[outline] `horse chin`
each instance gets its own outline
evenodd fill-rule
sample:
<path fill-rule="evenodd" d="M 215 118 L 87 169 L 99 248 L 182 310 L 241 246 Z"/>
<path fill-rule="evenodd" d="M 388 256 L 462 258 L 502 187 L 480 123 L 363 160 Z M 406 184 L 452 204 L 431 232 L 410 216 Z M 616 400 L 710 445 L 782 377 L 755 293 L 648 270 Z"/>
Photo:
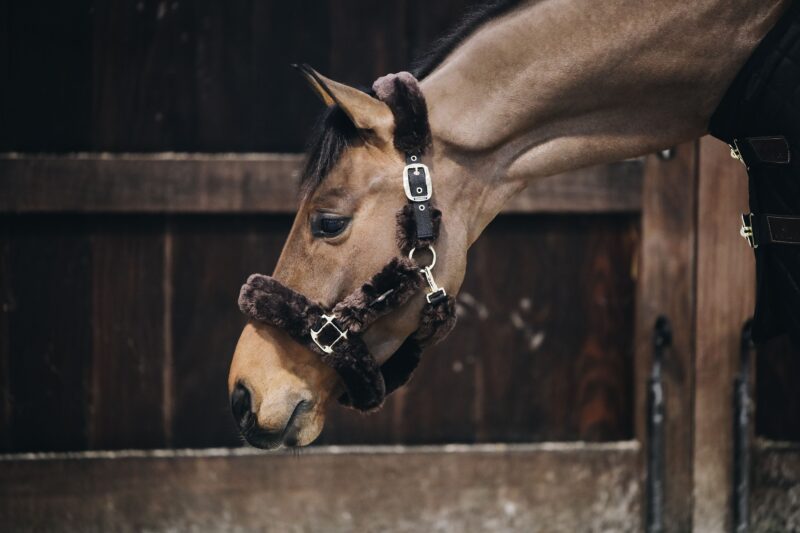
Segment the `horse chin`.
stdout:
<path fill-rule="evenodd" d="M 281 447 L 296 447 L 309 445 L 320 435 L 324 425 L 326 408 L 331 398 L 335 398 L 342 392 L 340 380 L 335 371 L 320 361 L 319 357 L 293 341 L 280 330 L 260 324 L 250 323 L 244 329 L 233 357 L 228 382 L 231 399 L 231 408 L 240 433 L 247 443 L 257 448 L 270 449 Z"/>

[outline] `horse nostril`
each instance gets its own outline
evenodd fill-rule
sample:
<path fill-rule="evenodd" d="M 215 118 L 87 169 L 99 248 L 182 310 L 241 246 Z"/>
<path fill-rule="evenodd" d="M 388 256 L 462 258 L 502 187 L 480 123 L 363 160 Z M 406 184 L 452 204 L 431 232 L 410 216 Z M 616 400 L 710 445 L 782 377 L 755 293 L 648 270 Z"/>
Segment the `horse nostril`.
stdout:
<path fill-rule="evenodd" d="M 251 412 L 251 396 L 249 390 L 241 383 L 237 383 L 231 395 L 231 407 L 233 415 L 237 422 L 241 423 L 247 414 Z"/>

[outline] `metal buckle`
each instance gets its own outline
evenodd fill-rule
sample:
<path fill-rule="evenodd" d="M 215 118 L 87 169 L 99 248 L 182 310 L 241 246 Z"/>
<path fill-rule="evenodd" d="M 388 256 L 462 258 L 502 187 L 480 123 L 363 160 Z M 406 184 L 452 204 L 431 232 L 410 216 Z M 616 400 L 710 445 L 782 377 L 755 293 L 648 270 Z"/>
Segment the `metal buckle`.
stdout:
<path fill-rule="evenodd" d="M 742 221 L 742 225 L 739 232 L 741 237 L 745 238 L 749 246 L 754 249 L 758 247 L 758 245 L 756 241 L 752 223 L 753 215 L 752 213 L 743 214 L 741 215 Z"/>
<path fill-rule="evenodd" d="M 310 331 L 311 337 L 315 344 L 325 353 L 329 354 L 333 352 L 333 346 L 341 340 L 343 339 L 347 339 L 347 330 L 341 331 L 334 321 L 336 316 L 323 314 L 322 317 L 326 322 L 316 331 L 312 328 Z M 332 326 L 338 334 L 338 337 L 328 345 L 323 345 L 318 339 L 321 332 L 328 326 Z"/>
<path fill-rule="evenodd" d="M 421 163 L 413 163 L 405 166 L 403 173 L 403 184 L 405 193 L 408 199 L 413 202 L 421 202 L 428 201 L 432 195 L 432 185 L 430 173 L 428 167 Z M 424 173 L 425 179 L 426 191 L 422 191 L 420 186 L 414 191 L 412 191 L 409 181 L 409 172 L 412 170 L 415 175 L 419 175 L 420 171 Z"/>

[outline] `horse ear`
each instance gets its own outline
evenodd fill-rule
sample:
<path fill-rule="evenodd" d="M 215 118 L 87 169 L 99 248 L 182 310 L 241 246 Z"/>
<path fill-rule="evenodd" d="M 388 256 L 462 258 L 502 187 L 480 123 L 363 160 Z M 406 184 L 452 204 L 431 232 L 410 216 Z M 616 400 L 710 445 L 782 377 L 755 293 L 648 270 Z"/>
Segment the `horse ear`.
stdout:
<path fill-rule="evenodd" d="M 364 92 L 353 87 L 334 81 L 320 74 L 308 65 L 292 65 L 299 70 L 317 94 L 327 106 L 338 104 L 345 113 L 359 130 L 370 130 L 381 139 L 386 142 L 391 142 L 394 119 L 392 112 L 386 104 Z"/>

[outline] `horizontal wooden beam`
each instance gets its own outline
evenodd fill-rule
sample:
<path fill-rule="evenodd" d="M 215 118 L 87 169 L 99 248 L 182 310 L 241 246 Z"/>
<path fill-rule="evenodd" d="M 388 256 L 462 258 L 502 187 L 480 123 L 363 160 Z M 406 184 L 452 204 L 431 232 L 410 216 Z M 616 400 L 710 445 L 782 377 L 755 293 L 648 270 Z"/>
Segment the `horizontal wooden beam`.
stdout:
<path fill-rule="evenodd" d="M 116 154 L 29 155 L 28 154 L 0 154 L 0 213 L 294 213 L 297 205 L 297 191 L 303 156 L 296 154 Z M 570 172 L 537 180 L 507 206 L 506 213 L 561 212 L 590 213 L 615 212 L 636 212 L 640 210 L 642 164 L 637 159 Z"/>
<path fill-rule="evenodd" d="M 111 531 L 146 530 L 383 531 L 435 531 L 447 526 L 447 531 L 639 531 L 638 446 L 635 442 L 600 444 L 566 443 L 530 445 L 331 447 L 311 448 L 300 453 L 262 453 L 249 450 L 222 450 L 61 454 L 10 456 L 0 459 L 0 521 L 7 530 Z"/>

